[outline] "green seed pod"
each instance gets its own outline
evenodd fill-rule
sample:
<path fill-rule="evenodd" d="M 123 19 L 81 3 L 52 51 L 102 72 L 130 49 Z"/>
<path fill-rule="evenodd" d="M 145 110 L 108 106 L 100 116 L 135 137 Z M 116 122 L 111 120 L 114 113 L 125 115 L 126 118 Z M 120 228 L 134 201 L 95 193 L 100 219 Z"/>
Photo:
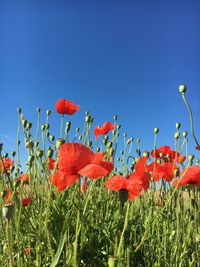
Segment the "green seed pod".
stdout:
<path fill-rule="evenodd" d="M 48 123 L 46 123 L 45 126 L 48 131 L 50 127 L 50 124 Z"/>
<path fill-rule="evenodd" d="M 178 121 L 175 125 L 176 129 L 180 129 L 181 125 L 180 121 L 179 123 Z"/>
<path fill-rule="evenodd" d="M 86 111 L 85 115 L 88 116 L 89 115 L 89 111 Z"/>
<path fill-rule="evenodd" d="M 88 115 L 86 115 L 85 119 L 86 123 L 89 123 L 90 121 L 90 116 Z"/>
<path fill-rule="evenodd" d="M 114 154 L 115 150 L 112 148 L 110 148 L 109 152 L 109 156 L 111 156 L 111 158 Z"/>
<path fill-rule="evenodd" d="M 188 134 L 188 132 L 184 131 L 182 134 L 184 138 L 186 138 Z"/>
<path fill-rule="evenodd" d="M 76 132 L 77 134 L 80 130 L 80 128 L 76 128 Z"/>
<path fill-rule="evenodd" d="M 47 110 L 46 113 L 48 117 L 51 113 L 51 110 Z"/>
<path fill-rule="evenodd" d="M 56 144 L 56 148 L 59 149 L 61 145 L 65 143 L 65 140 L 61 138 L 59 138 L 58 140 L 57 138 Z"/>
<path fill-rule="evenodd" d="M 114 115 L 113 119 L 114 117 L 114 121 L 117 121 L 118 116 L 116 115 Z"/>
<path fill-rule="evenodd" d="M 154 133 L 157 134 L 159 133 L 159 128 L 154 128 Z"/>
<path fill-rule="evenodd" d="M 118 130 L 122 127 L 121 126 L 119 123 L 117 126 L 117 130 Z"/>
<path fill-rule="evenodd" d="M 54 135 L 50 135 L 49 137 L 50 141 L 54 142 L 55 138 L 55 136 Z"/>
<path fill-rule="evenodd" d="M 108 139 L 108 135 L 104 135 L 104 138 L 103 139 L 107 141 Z"/>
<path fill-rule="evenodd" d="M 47 138 L 49 138 L 50 134 L 51 133 L 47 132 L 46 133 Z"/>
<path fill-rule="evenodd" d="M 139 145 L 141 140 L 140 139 L 140 138 L 137 138 L 136 141 Z"/>
<path fill-rule="evenodd" d="M 101 148 L 99 147 L 97 147 L 96 151 L 99 152 L 100 152 Z"/>
<path fill-rule="evenodd" d="M 183 83 L 182 85 L 179 85 L 179 89 L 180 93 L 184 94 L 186 91 L 186 87 Z"/>
<path fill-rule="evenodd" d="M 127 133 L 125 133 L 123 134 L 124 138 L 127 136 Z"/>
<path fill-rule="evenodd" d="M 38 114 L 39 113 L 40 113 L 41 110 L 39 106 L 37 109 Z"/>
<path fill-rule="evenodd" d="M 130 137 L 127 141 L 127 145 L 131 144 L 133 140 L 132 136 L 131 139 Z"/>

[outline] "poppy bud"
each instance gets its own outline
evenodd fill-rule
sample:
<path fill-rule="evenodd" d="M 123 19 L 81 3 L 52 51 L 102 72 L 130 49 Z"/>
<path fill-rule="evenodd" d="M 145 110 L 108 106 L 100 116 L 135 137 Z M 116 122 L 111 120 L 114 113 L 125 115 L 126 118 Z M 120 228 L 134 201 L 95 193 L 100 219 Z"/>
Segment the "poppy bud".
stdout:
<path fill-rule="evenodd" d="M 143 154 L 143 156 L 149 158 L 150 155 L 149 151 L 144 151 Z"/>
<path fill-rule="evenodd" d="M 52 158 L 53 157 L 53 153 L 54 151 L 49 147 L 47 151 L 47 156 L 48 158 Z"/>
<path fill-rule="evenodd" d="M 188 134 L 185 130 L 182 134 L 184 138 L 186 138 Z"/>
<path fill-rule="evenodd" d="M 35 144 L 36 148 L 39 147 L 39 141 L 36 141 Z"/>
<path fill-rule="evenodd" d="M 38 106 L 37 111 L 39 114 L 41 110 Z"/>
<path fill-rule="evenodd" d="M 99 152 L 100 152 L 101 148 L 99 147 L 97 147 L 96 151 Z"/>
<path fill-rule="evenodd" d="M 121 125 L 119 123 L 117 126 L 118 131 L 121 127 Z"/>
<path fill-rule="evenodd" d="M 8 157 L 8 153 L 4 153 L 4 158 L 7 158 Z"/>
<path fill-rule="evenodd" d="M 46 123 L 45 126 L 48 131 L 50 127 L 50 124 L 48 123 Z"/>
<path fill-rule="evenodd" d="M 76 132 L 77 134 L 80 130 L 80 128 L 76 128 Z"/>
<path fill-rule="evenodd" d="M 58 140 L 57 138 L 56 144 L 56 148 L 59 149 L 61 145 L 65 143 L 65 140 L 61 138 L 59 138 Z"/>
<path fill-rule="evenodd" d="M 178 122 L 175 124 L 176 128 L 176 129 L 180 129 L 181 125 L 181 124 L 182 123 Z"/>
<path fill-rule="evenodd" d="M 21 114 L 22 110 L 21 108 L 17 108 L 17 113 Z"/>
<path fill-rule="evenodd" d="M 21 142 L 19 139 L 17 143 L 19 146 Z"/>
<path fill-rule="evenodd" d="M 178 177 L 180 175 L 180 171 L 177 169 L 175 169 L 174 172 L 174 177 Z"/>
<path fill-rule="evenodd" d="M 200 161 L 198 160 L 200 159 L 196 159 L 196 166 L 199 166 Z"/>
<path fill-rule="evenodd" d="M 26 148 L 32 149 L 34 145 L 33 141 L 30 141 L 26 142 L 25 147 L 26 145 Z"/>
<path fill-rule="evenodd" d="M 155 134 L 159 133 L 159 128 L 154 128 L 154 132 Z"/>
<path fill-rule="evenodd" d="M 8 219 L 6 220 L 10 220 L 12 218 L 14 211 L 14 203 L 12 202 L 11 202 L 4 204 L 2 207 L 2 214 L 3 218 Z"/>
<path fill-rule="evenodd" d="M 88 143 L 88 147 L 91 148 L 92 148 L 92 141 L 89 141 Z"/>
<path fill-rule="evenodd" d="M 114 115 L 113 119 L 114 117 L 114 121 L 117 121 L 117 117 L 118 119 L 117 115 Z"/>
<path fill-rule="evenodd" d="M 90 116 L 91 117 L 90 120 L 91 125 L 92 124 L 94 120 L 94 118 Z"/>
<path fill-rule="evenodd" d="M 114 154 L 115 151 L 112 147 L 109 151 L 109 156 L 111 156 L 111 158 Z"/>
<path fill-rule="evenodd" d="M 120 189 L 119 192 L 119 199 L 122 206 L 124 206 L 125 203 L 128 199 L 128 191 L 125 189 Z"/>
<path fill-rule="evenodd" d="M 105 135 L 104 138 L 107 142 L 108 139 L 108 135 Z"/>
<path fill-rule="evenodd" d="M 86 114 L 87 117 L 89 115 L 89 111 L 86 111 L 85 115 Z"/>
<path fill-rule="evenodd" d="M 178 132 L 176 132 L 174 136 L 175 139 L 179 139 L 180 137 L 180 133 Z"/>
<path fill-rule="evenodd" d="M 86 115 L 85 120 L 87 124 L 90 120 L 90 116 L 88 115 Z"/>
<path fill-rule="evenodd" d="M 27 124 L 27 129 L 30 130 L 32 126 L 32 124 L 33 123 L 29 122 Z"/>
<path fill-rule="evenodd" d="M 122 150 L 120 151 L 121 155 L 124 155 L 125 151 L 124 153 L 124 150 Z"/>
<path fill-rule="evenodd" d="M 51 110 L 47 110 L 46 113 L 48 117 L 51 113 Z"/>
<path fill-rule="evenodd" d="M 44 123 L 41 127 L 41 130 L 44 131 L 46 127 L 45 127 Z"/>
<path fill-rule="evenodd" d="M 188 160 L 192 162 L 193 161 L 195 156 L 192 154 L 190 154 L 188 158 Z"/>
<path fill-rule="evenodd" d="M 110 149 L 111 148 L 113 144 L 112 141 L 109 141 L 107 145 L 107 148 Z"/>
<path fill-rule="evenodd" d="M 139 145 L 140 142 L 140 139 L 138 138 L 137 137 L 136 141 Z"/>
<path fill-rule="evenodd" d="M 82 140 L 83 136 L 83 135 L 82 133 L 79 137 L 79 140 Z"/>
<path fill-rule="evenodd" d="M 12 151 L 12 157 L 15 157 L 16 153 L 15 151 Z"/>
<path fill-rule="evenodd" d="M 140 149 L 136 149 L 136 152 L 139 156 L 140 158 L 141 154 L 141 150 Z"/>
<path fill-rule="evenodd" d="M 116 267 L 117 265 L 117 258 L 114 256 L 109 256 L 108 261 L 108 267 Z"/>
<path fill-rule="evenodd" d="M 183 83 L 182 85 L 179 85 L 179 89 L 180 93 L 184 94 L 186 91 L 186 87 Z"/>
<path fill-rule="evenodd" d="M 127 133 L 124 133 L 123 136 L 126 137 L 127 135 Z"/>
<path fill-rule="evenodd" d="M 54 142 L 55 138 L 55 136 L 54 135 L 50 135 L 49 137 L 52 142 Z"/>
<path fill-rule="evenodd" d="M 133 140 L 132 136 L 131 139 L 130 137 L 127 141 L 127 145 L 131 144 Z"/>
<path fill-rule="evenodd" d="M 67 121 L 69 122 L 66 122 L 65 132 L 66 130 L 67 134 L 70 130 L 71 126 L 71 122 Z"/>
<path fill-rule="evenodd" d="M 22 121 L 22 125 L 25 129 L 27 125 L 27 120 L 23 119 Z"/>

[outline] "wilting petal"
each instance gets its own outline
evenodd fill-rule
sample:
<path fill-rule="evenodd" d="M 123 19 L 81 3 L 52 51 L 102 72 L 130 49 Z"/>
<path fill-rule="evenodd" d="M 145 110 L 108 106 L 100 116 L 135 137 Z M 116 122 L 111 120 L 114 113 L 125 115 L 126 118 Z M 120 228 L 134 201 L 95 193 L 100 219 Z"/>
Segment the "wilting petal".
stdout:
<path fill-rule="evenodd" d="M 111 178 L 104 183 L 104 184 L 107 188 L 111 190 L 115 190 L 126 189 L 126 185 L 127 179 L 121 175 L 117 175 L 112 177 Z"/>
<path fill-rule="evenodd" d="M 79 173 L 77 172 L 92 161 L 94 157 L 94 153 L 87 147 L 79 143 L 66 143 L 62 145 L 61 145 L 59 150 L 58 159 L 59 157 L 58 166 L 59 170 L 63 171 L 64 172 L 69 175 L 73 175 Z"/>

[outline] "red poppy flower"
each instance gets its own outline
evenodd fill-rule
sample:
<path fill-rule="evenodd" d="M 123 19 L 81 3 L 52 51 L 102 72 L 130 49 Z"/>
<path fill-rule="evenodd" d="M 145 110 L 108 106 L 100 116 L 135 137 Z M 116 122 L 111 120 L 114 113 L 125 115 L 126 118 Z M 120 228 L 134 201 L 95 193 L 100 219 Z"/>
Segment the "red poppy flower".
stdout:
<path fill-rule="evenodd" d="M 30 253 L 32 249 L 31 247 L 28 247 L 24 249 L 25 254 L 30 254 Z"/>
<path fill-rule="evenodd" d="M 22 182 L 28 183 L 30 178 L 28 174 L 22 174 L 17 180 L 17 181 Z"/>
<path fill-rule="evenodd" d="M 119 191 L 119 190 L 123 189 L 127 190 L 128 194 L 128 199 L 131 200 L 135 198 L 140 195 L 143 187 L 142 184 L 142 180 L 137 176 L 131 175 L 127 177 L 126 178 L 121 175 L 111 177 L 108 181 L 107 180 L 104 184 L 107 188 L 111 190 L 115 190 Z"/>
<path fill-rule="evenodd" d="M 200 187 L 200 167 L 198 166 L 191 166 L 186 169 L 183 170 L 180 174 L 180 178 L 175 180 L 172 184 L 175 187 L 181 187 L 187 185 L 193 185 L 197 187 Z"/>
<path fill-rule="evenodd" d="M 148 190 L 149 186 L 150 178 L 150 174 L 148 172 L 148 165 L 147 167 L 146 163 L 148 159 L 148 157 L 141 157 L 135 165 L 135 172 L 132 174 L 139 176 L 142 181 L 143 188 L 145 191 Z"/>
<path fill-rule="evenodd" d="M 73 184 L 78 180 L 80 176 L 84 176 L 93 179 L 97 179 L 103 176 L 106 176 L 113 170 L 114 166 L 113 162 L 109 162 L 103 161 L 104 153 L 94 153 L 87 147 L 81 144 L 77 143 L 66 143 L 61 145 L 59 150 L 58 159 L 58 170 L 53 177 L 49 178 L 57 188 L 59 192 L 65 189 L 69 186 Z"/>
<path fill-rule="evenodd" d="M 114 125 L 110 122 L 106 121 L 102 126 L 96 126 L 94 130 L 94 134 L 96 138 L 97 140 L 99 136 L 102 135 L 107 134 L 109 131 L 114 129 Z"/>
<path fill-rule="evenodd" d="M 5 171 L 3 172 L 8 171 L 9 171 L 11 166 L 15 165 L 14 164 L 14 163 L 10 158 L 7 158 L 3 159 L 3 163 L 1 159 L 0 161 L 0 171 Z"/>
<path fill-rule="evenodd" d="M 163 178 L 164 179 L 168 182 L 172 181 L 172 180 L 174 176 L 174 171 L 179 169 L 179 167 L 172 162 L 164 163 L 158 164 L 160 163 L 154 162 L 148 166 L 148 169 L 151 174 L 151 175 L 154 179 L 154 181 L 159 181 Z"/>
<path fill-rule="evenodd" d="M 73 115 L 80 107 L 80 105 L 74 105 L 74 103 L 72 101 L 63 99 L 59 99 L 56 104 L 56 109 L 59 114 L 64 114 Z"/>
<path fill-rule="evenodd" d="M 11 189 L 7 188 L 8 189 L 4 189 L 3 192 L 2 196 L 5 202 L 8 203 L 10 200 L 12 193 Z"/>
<path fill-rule="evenodd" d="M 48 170 L 54 170 L 55 166 L 55 160 L 51 158 L 48 158 L 47 163 Z"/>
<path fill-rule="evenodd" d="M 22 206 L 25 207 L 29 205 L 32 201 L 32 196 L 30 196 L 26 198 L 22 198 Z"/>

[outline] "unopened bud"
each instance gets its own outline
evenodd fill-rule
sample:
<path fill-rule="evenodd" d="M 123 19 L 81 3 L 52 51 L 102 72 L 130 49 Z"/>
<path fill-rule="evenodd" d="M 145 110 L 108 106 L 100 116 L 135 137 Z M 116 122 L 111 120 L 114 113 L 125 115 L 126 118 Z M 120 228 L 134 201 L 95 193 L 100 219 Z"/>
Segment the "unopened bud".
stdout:
<path fill-rule="evenodd" d="M 41 129 L 43 132 L 46 128 L 47 127 L 43 124 L 41 127 Z"/>
<path fill-rule="evenodd" d="M 23 119 L 22 121 L 22 125 L 25 129 L 27 125 L 27 120 Z"/>
<path fill-rule="evenodd" d="M 53 150 L 49 147 L 47 151 L 47 156 L 48 158 L 52 158 L 53 156 Z"/>
<path fill-rule="evenodd" d="M 179 89 L 180 93 L 184 94 L 186 91 L 186 87 L 183 83 L 182 85 L 179 85 Z"/>
<path fill-rule="evenodd" d="M 179 139 L 180 137 L 180 133 L 178 132 L 177 131 L 174 135 L 175 140 L 176 139 Z"/>
<path fill-rule="evenodd" d="M 154 132 L 155 134 L 159 133 L 159 128 L 154 128 Z"/>
<path fill-rule="evenodd" d="M 48 117 L 51 113 L 51 110 L 47 110 L 46 113 Z"/>
<path fill-rule="evenodd" d="M 118 131 L 121 127 L 121 125 L 119 123 L 117 126 Z"/>
<path fill-rule="evenodd" d="M 41 158 L 42 158 L 44 153 L 43 150 L 39 150 L 38 152 L 38 156 Z"/>
<path fill-rule="evenodd" d="M 177 169 L 175 169 L 174 172 L 174 177 L 178 177 L 180 175 L 180 171 Z"/>
<path fill-rule="evenodd" d="M 15 157 L 16 153 L 15 151 L 12 151 L 12 157 Z"/>
<path fill-rule="evenodd" d="M 143 154 L 143 156 L 149 158 L 150 155 L 149 151 L 144 151 Z"/>
<path fill-rule="evenodd" d="M 188 132 L 184 131 L 182 134 L 184 138 L 186 138 L 188 134 Z"/>
<path fill-rule="evenodd" d="M 130 137 L 127 141 L 127 145 L 131 144 L 133 140 L 132 136 L 131 139 Z"/>
<path fill-rule="evenodd" d="M 111 148 L 113 144 L 112 141 L 109 141 L 107 144 L 107 148 L 110 149 Z"/>
<path fill-rule="evenodd" d="M 192 154 L 190 154 L 188 158 L 188 159 L 191 163 L 193 161 L 195 156 Z"/>
<path fill-rule="evenodd" d="M 32 124 L 33 123 L 29 122 L 27 124 L 27 129 L 30 130 L 32 126 Z"/>
<path fill-rule="evenodd" d="M 181 124 L 182 123 L 178 122 L 175 124 L 176 128 L 176 129 L 180 129 L 181 125 Z"/>
<path fill-rule="evenodd" d="M 22 110 L 21 108 L 17 108 L 17 113 L 21 114 Z"/>
<path fill-rule="evenodd" d="M 40 113 L 41 110 L 39 106 L 37 109 L 38 114 L 39 113 Z"/>
<path fill-rule="evenodd" d="M 55 136 L 54 135 L 50 135 L 49 137 L 52 142 L 54 142 L 55 138 Z"/>
<path fill-rule="evenodd" d="M 67 121 L 69 122 L 66 122 L 65 132 L 66 130 L 67 134 L 70 130 L 71 126 L 71 122 Z"/>
<path fill-rule="evenodd" d="M 57 138 L 56 144 L 56 148 L 59 149 L 61 145 L 65 143 L 65 140 L 61 138 L 59 138 L 58 140 Z"/>
<path fill-rule="evenodd" d="M 113 119 L 114 117 L 114 121 L 117 121 L 117 117 L 118 119 L 117 115 L 114 115 Z"/>

